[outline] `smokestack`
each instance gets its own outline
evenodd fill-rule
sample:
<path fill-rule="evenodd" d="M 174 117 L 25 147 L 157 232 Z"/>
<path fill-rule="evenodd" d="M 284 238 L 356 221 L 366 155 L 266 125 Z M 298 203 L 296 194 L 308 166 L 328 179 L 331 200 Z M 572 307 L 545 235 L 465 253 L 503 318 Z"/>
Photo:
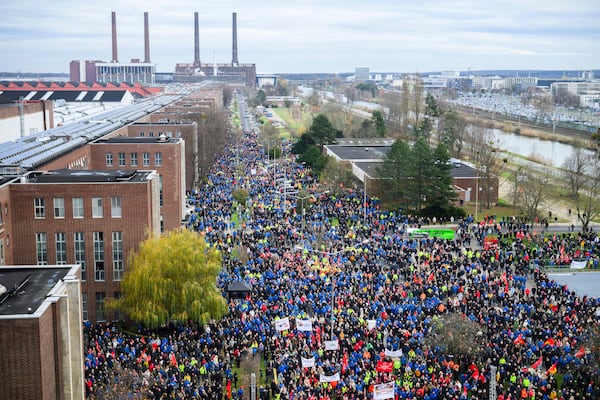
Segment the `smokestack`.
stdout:
<path fill-rule="evenodd" d="M 232 66 L 236 66 L 240 63 L 238 61 L 237 46 L 237 17 L 236 12 L 233 12 L 232 33 Z"/>
<path fill-rule="evenodd" d="M 144 12 L 144 53 L 145 51 L 144 63 L 150 63 L 150 53 L 149 34 L 148 13 L 149 12 Z"/>
<path fill-rule="evenodd" d="M 194 15 L 194 65 L 196 66 L 200 66 L 200 57 L 199 38 L 199 31 L 198 16 L 198 12 L 195 12 Z"/>
<path fill-rule="evenodd" d="M 114 63 L 118 63 L 117 46 L 117 41 L 116 20 L 116 12 L 113 11 L 112 14 L 112 62 Z"/>

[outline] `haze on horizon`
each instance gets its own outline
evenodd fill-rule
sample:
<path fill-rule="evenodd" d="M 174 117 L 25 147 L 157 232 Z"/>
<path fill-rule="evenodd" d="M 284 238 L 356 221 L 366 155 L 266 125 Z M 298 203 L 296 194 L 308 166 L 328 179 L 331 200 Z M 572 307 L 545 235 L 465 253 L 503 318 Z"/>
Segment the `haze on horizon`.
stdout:
<path fill-rule="evenodd" d="M 143 12 L 149 12 L 151 62 L 157 64 L 157 72 L 173 72 L 176 62 L 193 62 L 194 37 L 194 12 L 199 12 L 200 58 L 203 63 L 231 63 L 232 13 L 237 12 L 238 34 L 238 58 L 240 63 L 255 63 L 259 73 L 350 72 L 357 66 L 368 66 L 371 71 L 394 72 L 501 69 L 508 70 L 577 70 L 600 69 L 600 8 L 595 0 L 573 0 L 568 2 L 526 1 L 431 0 L 421 4 L 392 0 L 369 2 L 353 0 L 297 0 L 292 3 L 283 2 L 227 0 L 210 3 L 187 0 L 172 2 L 127 0 L 84 3 L 74 0 L 51 2 L 39 0 L 22 0 L 18 2 L 2 2 L 0 9 L 4 19 L 0 28 L 0 72 L 69 72 L 69 61 L 82 59 L 111 61 L 111 12 L 116 11 L 119 62 L 128 62 L 133 58 L 143 59 Z"/>

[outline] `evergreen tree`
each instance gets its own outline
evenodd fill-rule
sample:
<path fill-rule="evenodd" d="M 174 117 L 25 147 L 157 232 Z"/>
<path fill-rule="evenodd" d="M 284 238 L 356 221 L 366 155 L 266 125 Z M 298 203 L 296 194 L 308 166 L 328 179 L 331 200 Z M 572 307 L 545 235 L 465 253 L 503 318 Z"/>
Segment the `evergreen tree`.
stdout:
<path fill-rule="evenodd" d="M 317 145 L 322 146 L 328 144 L 334 143 L 336 136 L 336 131 L 327 117 L 323 114 L 318 114 L 314 119 L 307 133 Z"/>

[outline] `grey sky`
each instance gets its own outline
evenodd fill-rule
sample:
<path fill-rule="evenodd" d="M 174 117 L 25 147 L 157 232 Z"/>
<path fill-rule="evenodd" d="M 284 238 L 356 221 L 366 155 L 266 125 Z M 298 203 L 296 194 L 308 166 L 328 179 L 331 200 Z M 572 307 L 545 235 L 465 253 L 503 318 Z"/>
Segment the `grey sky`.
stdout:
<path fill-rule="evenodd" d="M 133 58 L 143 59 L 143 12 L 149 12 L 151 58 L 159 72 L 172 72 L 176 62 L 193 62 L 193 12 L 199 12 L 201 62 L 231 62 L 232 13 L 237 11 L 238 31 L 238 58 L 240 63 L 256 63 L 258 73 L 301 72 L 351 72 L 357 66 L 368 66 L 374 72 L 420 72 L 437 70 L 498 69 L 518 70 L 543 69 L 568 70 L 600 69 L 600 6 L 596 0 L 545 1 L 531 0 L 432 0 L 419 2 L 399 0 L 298 0 L 294 1 L 226 0 L 207 2 L 184 0 L 106 0 L 102 2 L 74 0 L 21 0 L 1 3 L 0 12 L 3 17 L 0 26 L 0 71 L 45 72 L 68 72 L 69 61 L 77 59 L 111 60 L 111 10 L 117 13 L 118 52 L 120 61 L 125 62 Z"/>

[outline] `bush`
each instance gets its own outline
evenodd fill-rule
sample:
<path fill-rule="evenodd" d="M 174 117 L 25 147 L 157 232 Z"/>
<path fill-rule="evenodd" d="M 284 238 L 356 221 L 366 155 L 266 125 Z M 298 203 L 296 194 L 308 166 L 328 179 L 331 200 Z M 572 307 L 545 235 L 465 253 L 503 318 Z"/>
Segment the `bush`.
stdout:
<path fill-rule="evenodd" d="M 248 192 L 246 189 L 238 188 L 233 191 L 232 195 L 235 201 L 242 205 L 245 205 L 247 200 L 249 196 Z"/>

